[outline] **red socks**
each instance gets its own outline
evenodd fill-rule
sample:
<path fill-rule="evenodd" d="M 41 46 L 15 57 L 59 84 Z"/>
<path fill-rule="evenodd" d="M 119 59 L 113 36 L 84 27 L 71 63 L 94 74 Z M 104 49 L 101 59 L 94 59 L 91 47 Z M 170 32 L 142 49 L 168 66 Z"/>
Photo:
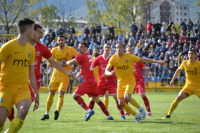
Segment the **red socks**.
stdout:
<path fill-rule="evenodd" d="M 98 104 L 100 107 L 103 113 L 107 116 L 109 116 L 109 113 L 105 106 L 102 102 L 101 100 Z"/>
<path fill-rule="evenodd" d="M 119 110 L 121 116 L 124 115 L 124 110 L 119 106 L 118 101 L 116 101 L 118 110 Z"/>
<path fill-rule="evenodd" d="M 89 103 L 88 107 L 92 110 L 93 110 L 95 103 L 92 99 Z"/>
<path fill-rule="evenodd" d="M 14 118 L 14 108 L 12 107 L 11 113 L 9 117 L 8 115 L 8 119 L 10 120 L 10 123 Z"/>
<path fill-rule="evenodd" d="M 85 103 L 83 99 L 79 96 L 78 96 L 74 98 L 81 107 L 82 107 L 87 111 L 89 108 Z"/>
<path fill-rule="evenodd" d="M 150 110 L 150 105 L 148 100 L 146 96 L 142 98 L 144 99 L 143 100 L 145 105 L 148 112 L 152 112 Z"/>

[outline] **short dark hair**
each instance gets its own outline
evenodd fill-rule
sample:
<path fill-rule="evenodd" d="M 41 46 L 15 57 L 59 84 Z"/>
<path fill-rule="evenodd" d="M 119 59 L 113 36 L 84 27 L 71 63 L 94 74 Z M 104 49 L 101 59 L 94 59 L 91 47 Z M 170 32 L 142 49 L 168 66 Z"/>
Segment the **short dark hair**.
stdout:
<path fill-rule="evenodd" d="M 122 45 L 122 46 L 125 50 L 125 45 L 123 45 L 123 44 L 119 42 L 120 43 L 116 43 Z"/>
<path fill-rule="evenodd" d="M 109 43 L 107 43 L 105 44 L 111 46 L 111 44 Z"/>
<path fill-rule="evenodd" d="M 24 18 L 22 19 L 18 22 L 18 23 L 17 27 L 20 34 L 26 33 L 25 32 L 27 28 L 32 26 L 34 23 L 34 21 L 28 18 Z"/>
<path fill-rule="evenodd" d="M 188 51 L 190 51 L 194 52 L 197 56 L 197 53 L 195 49 L 193 48 Z"/>
<path fill-rule="evenodd" d="M 60 35 L 57 37 L 61 38 L 65 38 L 65 36 L 64 35 Z"/>
<path fill-rule="evenodd" d="M 88 48 L 88 44 L 84 41 L 81 41 L 80 44 L 86 45 L 84 46 Z"/>
<path fill-rule="evenodd" d="M 95 45 L 94 49 L 96 49 L 100 50 L 98 46 L 97 48 Z"/>
<path fill-rule="evenodd" d="M 34 31 L 38 30 L 37 29 L 37 28 L 42 29 L 42 26 L 36 23 L 34 25 Z"/>

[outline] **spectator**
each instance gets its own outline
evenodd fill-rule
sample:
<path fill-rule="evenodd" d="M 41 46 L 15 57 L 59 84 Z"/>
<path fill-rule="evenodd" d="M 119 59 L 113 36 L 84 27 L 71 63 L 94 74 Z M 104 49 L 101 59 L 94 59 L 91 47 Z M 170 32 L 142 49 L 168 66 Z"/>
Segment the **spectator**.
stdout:
<path fill-rule="evenodd" d="M 165 34 L 166 29 L 165 22 L 163 22 L 161 28 L 161 34 Z"/>
<path fill-rule="evenodd" d="M 88 29 L 87 25 L 85 25 L 84 30 L 84 36 L 85 34 L 88 39 L 88 34 L 90 34 L 90 30 Z"/>
<path fill-rule="evenodd" d="M 181 34 L 181 38 L 180 36 L 179 40 L 182 40 L 180 41 L 184 43 L 186 38 L 182 35 L 184 34 Z"/>
<path fill-rule="evenodd" d="M 148 35 L 151 36 L 152 28 L 153 28 L 153 24 L 151 23 L 150 22 L 148 19 L 146 29 Z"/>
<path fill-rule="evenodd" d="M 51 31 L 51 27 L 50 29 L 48 24 L 47 27 L 45 31 L 45 36 L 47 36 Z M 6 40 L 6 42 L 7 42 L 7 41 Z"/>
<path fill-rule="evenodd" d="M 193 31 L 193 25 L 194 27 L 193 21 L 192 23 L 191 19 L 189 19 L 188 23 L 187 27 L 188 25 L 188 30 L 190 33 L 192 29 Z"/>
<path fill-rule="evenodd" d="M 104 45 L 104 43 L 105 42 L 101 41 L 101 45 L 98 47 L 101 49 L 103 49 Z"/>
<path fill-rule="evenodd" d="M 156 22 L 153 26 L 153 30 L 154 28 L 155 33 L 158 33 L 156 32 L 161 30 L 161 26 L 162 26 L 160 23 L 159 24 L 157 19 Z"/>
<path fill-rule="evenodd" d="M 50 35 L 50 40 L 53 41 L 51 40 L 55 40 L 56 35 L 54 31 L 52 29 Z"/>
<path fill-rule="evenodd" d="M 173 23 L 174 24 L 171 20 L 171 18 L 169 18 L 169 22 L 168 20 L 166 31 L 171 31 L 171 27 Z"/>
<path fill-rule="evenodd" d="M 140 23 L 138 27 L 138 31 L 139 35 L 141 35 L 144 29 L 144 27 L 140 21 Z"/>
<path fill-rule="evenodd" d="M 99 23 L 97 23 L 96 30 L 97 35 L 101 33 L 101 27 Z"/>
<path fill-rule="evenodd" d="M 138 28 L 135 24 L 135 22 L 132 22 L 132 24 L 130 28 L 131 31 L 131 33 L 132 31 L 134 38 L 138 30 Z"/>
<path fill-rule="evenodd" d="M 96 30 L 93 26 L 92 24 L 90 27 L 91 35 L 91 37 L 93 33 L 96 38 L 95 34 L 96 36 Z M 95 40 L 96 40 L 96 39 L 95 38 Z"/>
<path fill-rule="evenodd" d="M 165 81 L 166 83 L 168 75 L 168 74 L 166 70 L 163 70 L 163 72 L 161 78 L 161 86 L 164 86 L 163 82 Z"/>
<path fill-rule="evenodd" d="M 103 21 L 102 30 L 102 37 L 107 31 L 107 27 Z"/>
<path fill-rule="evenodd" d="M 59 25 L 59 29 L 57 31 L 57 36 L 62 35 L 65 33 L 65 32 L 61 25 Z"/>
<path fill-rule="evenodd" d="M 167 86 L 169 86 L 169 84 L 174 75 L 174 74 L 171 69 L 169 69 L 169 73 L 167 77 Z M 174 82 L 173 87 L 175 83 L 176 83 L 177 79 L 175 79 Z"/>
<path fill-rule="evenodd" d="M 167 56 L 171 57 L 173 56 L 173 52 L 170 46 L 169 49 L 166 53 L 166 55 L 169 55 Z"/>
<path fill-rule="evenodd" d="M 194 23 L 195 29 L 195 33 L 197 34 L 200 28 L 200 23 L 198 19 L 197 18 L 195 25 Z"/>
<path fill-rule="evenodd" d="M 71 24 L 70 27 L 68 31 L 68 33 L 72 36 L 74 33 L 75 35 L 75 30 Z"/>
<path fill-rule="evenodd" d="M 92 53 L 94 46 L 94 42 L 90 42 L 92 43 L 89 45 L 90 54 L 92 55 Z"/>
<path fill-rule="evenodd" d="M 114 27 L 112 23 L 111 23 L 109 27 L 110 35 L 112 34 L 114 37 L 115 32 L 114 31 Z"/>
<path fill-rule="evenodd" d="M 175 34 L 176 30 L 176 28 L 174 24 L 172 24 L 171 29 L 171 33 L 174 34 Z"/>
<path fill-rule="evenodd" d="M 186 22 L 182 22 L 179 27 L 180 29 L 181 27 L 181 31 L 184 33 L 186 33 L 187 27 L 185 23 Z"/>

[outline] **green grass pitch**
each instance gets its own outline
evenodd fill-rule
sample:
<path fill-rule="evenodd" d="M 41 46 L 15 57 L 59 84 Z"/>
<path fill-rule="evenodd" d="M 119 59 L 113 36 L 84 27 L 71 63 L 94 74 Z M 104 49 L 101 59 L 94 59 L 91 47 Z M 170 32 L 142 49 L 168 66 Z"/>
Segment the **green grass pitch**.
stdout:
<path fill-rule="evenodd" d="M 41 121 L 40 118 L 44 115 L 45 111 L 46 104 L 46 100 L 48 96 L 48 93 L 40 92 L 40 104 L 39 108 L 34 112 L 32 111 L 34 103 L 31 107 L 20 133 L 67 133 L 71 132 L 76 133 L 81 133 L 106 132 L 111 133 L 144 132 L 164 132 L 168 133 L 173 132 L 200 132 L 200 101 L 198 97 L 194 95 L 180 102 L 177 108 L 172 115 L 171 119 L 165 120 L 160 119 L 165 116 L 169 109 L 171 104 L 176 97 L 179 92 L 148 92 L 146 93 L 149 100 L 153 117 L 149 118 L 148 116 L 145 120 L 141 120 L 140 123 L 135 123 L 135 120 L 133 116 L 126 116 L 126 120 L 121 120 L 121 118 L 114 99 L 111 96 L 109 100 L 109 105 L 108 109 L 110 113 L 115 119 L 112 121 L 107 121 L 105 115 L 101 111 L 97 103 L 94 108 L 95 113 L 90 120 L 86 122 L 82 118 L 86 115 L 86 111 L 79 106 L 72 98 L 71 94 L 66 94 L 64 100 L 64 104 L 59 117 L 57 121 L 53 120 L 54 116 L 54 112 L 56 109 L 57 97 L 57 93 L 54 98 L 54 102 L 51 109 L 50 114 L 50 119 L 45 121 Z M 144 107 L 146 111 L 143 101 L 138 93 L 131 96 L 136 99 L 140 105 Z M 7 118 L 3 132 L 8 128 L 10 121 Z M 83 98 L 88 105 L 89 100 L 86 94 Z M 136 108 L 131 105 L 135 111 L 139 112 Z"/>

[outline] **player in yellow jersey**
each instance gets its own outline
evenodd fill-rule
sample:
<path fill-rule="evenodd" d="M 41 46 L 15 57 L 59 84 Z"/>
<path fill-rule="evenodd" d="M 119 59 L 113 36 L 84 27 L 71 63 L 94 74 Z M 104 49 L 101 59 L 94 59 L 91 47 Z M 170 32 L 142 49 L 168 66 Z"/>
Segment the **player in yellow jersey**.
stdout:
<path fill-rule="evenodd" d="M 31 86 L 35 94 L 35 105 L 33 110 L 37 109 L 39 105 L 39 96 L 37 88 L 35 75 L 34 72 L 34 65 L 35 51 L 34 47 L 27 43 L 28 41 L 33 39 L 34 33 L 33 24 L 35 22 L 27 18 L 24 18 L 19 21 L 17 26 L 19 34 L 17 38 L 10 41 L 6 43 L 1 47 L 0 52 L 0 66 L 1 72 L 0 77 L 0 133 L 3 129 L 5 121 L 13 106 L 15 103 L 17 110 L 17 115 L 12 121 L 9 126 L 7 133 L 17 133 L 21 128 L 28 112 L 31 104 L 31 98 L 29 89 L 28 78 Z"/>
<path fill-rule="evenodd" d="M 135 122 L 139 122 L 139 121 L 141 118 L 141 116 L 133 110 L 132 109 L 130 106 L 125 103 L 125 100 L 137 107 L 140 107 L 139 110 L 141 114 L 143 119 L 145 119 L 146 115 L 144 109 L 134 100 L 136 99 L 131 98 L 131 96 L 134 90 L 136 82 L 133 73 L 133 62 L 141 62 L 152 63 L 167 64 L 163 61 L 157 61 L 152 59 L 144 58 L 137 57 L 137 56 L 126 53 L 124 53 L 125 49 L 125 47 L 123 44 L 119 43 L 116 46 L 116 54 L 111 57 L 108 64 L 106 68 L 105 75 L 104 73 L 103 77 L 111 76 L 115 74 L 116 73 L 117 78 L 118 82 L 117 87 L 117 96 L 119 105 L 127 112 L 132 115 L 135 116 Z M 110 72 L 110 70 L 113 66 L 114 68 L 114 70 Z"/>
<path fill-rule="evenodd" d="M 196 51 L 194 49 L 190 49 L 188 53 L 189 60 L 186 60 L 182 62 L 180 66 L 176 71 L 170 83 L 170 86 L 173 86 L 174 82 L 174 81 L 178 75 L 182 70 L 185 70 L 186 78 L 186 83 L 185 85 L 176 98 L 171 105 L 171 106 L 168 113 L 166 117 L 163 117 L 163 119 L 168 118 L 170 118 L 172 113 L 176 108 L 178 106 L 179 102 L 188 97 L 194 94 L 196 94 L 200 99 L 200 81 L 199 83 L 200 75 L 200 62 L 195 59 L 196 57 Z"/>
<path fill-rule="evenodd" d="M 57 120 L 59 116 L 59 114 L 63 105 L 64 99 L 64 95 L 68 88 L 69 84 L 69 78 L 67 75 L 56 69 L 55 68 L 51 78 L 49 86 L 49 96 L 46 103 L 46 111 L 45 115 L 40 119 L 42 120 L 49 119 L 49 112 L 51 107 L 53 103 L 53 99 L 55 95 L 55 93 L 57 89 L 59 90 L 58 95 L 57 109 L 54 113 L 54 120 Z M 64 63 L 67 61 L 72 60 L 72 57 L 74 57 L 78 55 L 79 54 L 73 47 L 67 46 L 65 44 L 65 38 L 63 35 L 59 35 L 61 36 L 58 36 L 57 42 L 59 46 L 56 47 L 51 50 L 51 51 L 56 62 L 60 63 L 67 71 L 71 71 L 71 65 L 68 66 Z"/>

